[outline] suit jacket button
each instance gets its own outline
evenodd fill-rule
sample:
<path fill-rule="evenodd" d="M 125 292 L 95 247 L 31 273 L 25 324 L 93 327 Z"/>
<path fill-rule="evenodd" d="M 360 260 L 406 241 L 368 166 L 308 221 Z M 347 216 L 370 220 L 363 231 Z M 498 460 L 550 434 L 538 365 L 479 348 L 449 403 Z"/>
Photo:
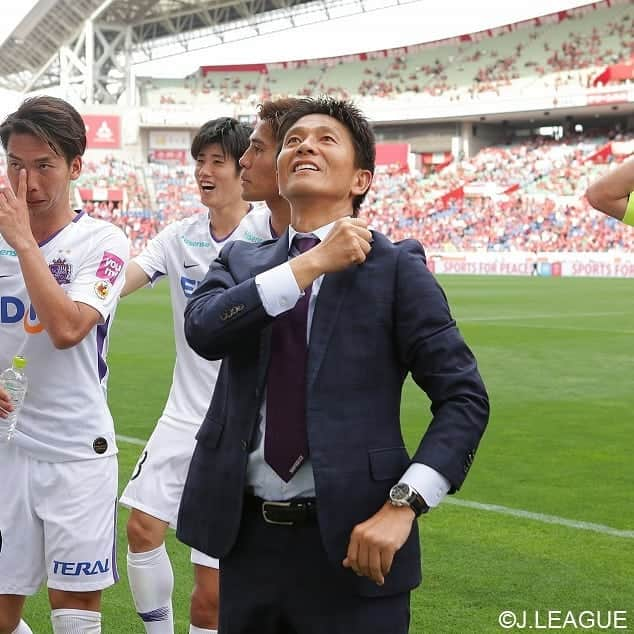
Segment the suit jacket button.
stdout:
<path fill-rule="evenodd" d="M 248 442 L 246 440 L 242 440 L 241 443 L 242 449 L 246 451 L 248 448 Z"/>

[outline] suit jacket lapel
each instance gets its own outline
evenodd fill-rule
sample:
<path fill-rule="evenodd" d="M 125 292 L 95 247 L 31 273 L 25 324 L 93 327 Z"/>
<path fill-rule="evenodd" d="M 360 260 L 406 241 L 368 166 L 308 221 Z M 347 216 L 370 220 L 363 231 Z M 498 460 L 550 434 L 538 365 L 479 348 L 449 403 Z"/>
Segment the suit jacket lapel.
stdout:
<path fill-rule="evenodd" d="M 318 294 L 310 332 L 307 374 L 307 389 L 310 390 L 319 370 L 342 305 L 356 272 L 356 267 L 351 267 L 343 271 L 325 275 Z"/>

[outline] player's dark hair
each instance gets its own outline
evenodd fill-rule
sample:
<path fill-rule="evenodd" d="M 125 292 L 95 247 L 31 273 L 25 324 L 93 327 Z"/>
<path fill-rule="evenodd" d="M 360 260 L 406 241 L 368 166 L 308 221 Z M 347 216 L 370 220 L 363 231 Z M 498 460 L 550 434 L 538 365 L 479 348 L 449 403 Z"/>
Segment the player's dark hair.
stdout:
<path fill-rule="evenodd" d="M 198 131 L 191 144 L 191 153 L 193 158 L 197 159 L 203 148 L 210 144 L 217 143 L 221 146 L 226 158 L 230 156 L 234 160 L 236 167 L 236 171 L 241 170 L 238 161 L 249 146 L 249 137 L 253 130 L 250 126 L 240 123 L 236 119 L 228 117 L 222 117 L 213 120 L 207 121 Z"/>
<path fill-rule="evenodd" d="M 361 169 L 370 171 L 373 175 L 375 169 L 376 147 L 374 134 L 367 119 L 356 106 L 350 102 L 325 96 L 301 99 L 282 119 L 278 133 L 278 155 L 281 148 L 281 144 L 288 130 L 301 118 L 312 114 L 326 115 L 335 119 L 345 126 L 350 134 L 354 149 L 355 157 L 355 167 Z M 353 198 L 353 210 L 355 217 L 367 193 L 367 189 L 363 194 L 358 195 Z"/>
<path fill-rule="evenodd" d="M 264 102 L 258 106 L 258 116 L 260 120 L 268 123 L 272 131 L 274 137 L 277 139 L 280 126 L 282 119 L 288 112 L 299 104 L 300 100 L 296 98 L 282 98 L 277 100 Z"/>
<path fill-rule="evenodd" d="M 11 134 L 29 134 L 43 141 L 60 157 L 64 157 L 68 166 L 75 157 L 84 155 L 86 147 L 86 128 L 81 116 L 74 107 L 64 100 L 50 96 L 39 96 L 25 99 L 17 110 L 6 118 L 0 126 L 0 138 L 3 147 L 6 152 Z"/>

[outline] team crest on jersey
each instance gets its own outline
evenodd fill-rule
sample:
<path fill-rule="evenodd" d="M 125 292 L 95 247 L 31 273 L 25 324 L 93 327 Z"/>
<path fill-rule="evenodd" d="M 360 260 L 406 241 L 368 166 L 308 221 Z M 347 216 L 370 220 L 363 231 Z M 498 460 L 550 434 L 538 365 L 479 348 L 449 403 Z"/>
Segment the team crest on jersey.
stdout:
<path fill-rule="evenodd" d="M 123 260 L 111 252 L 105 251 L 103 257 L 96 274 L 98 278 L 108 280 L 112 283 L 114 283 L 123 269 L 124 264 Z"/>
<path fill-rule="evenodd" d="M 53 276 L 59 285 L 68 284 L 71 282 L 72 265 L 63 258 L 59 258 L 55 259 L 49 264 L 49 268 Z"/>
<path fill-rule="evenodd" d="M 111 288 L 111 283 L 107 280 L 102 280 L 95 283 L 94 288 L 96 294 L 99 299 L 105 300 L 108 296 L 110 292 Z"/>

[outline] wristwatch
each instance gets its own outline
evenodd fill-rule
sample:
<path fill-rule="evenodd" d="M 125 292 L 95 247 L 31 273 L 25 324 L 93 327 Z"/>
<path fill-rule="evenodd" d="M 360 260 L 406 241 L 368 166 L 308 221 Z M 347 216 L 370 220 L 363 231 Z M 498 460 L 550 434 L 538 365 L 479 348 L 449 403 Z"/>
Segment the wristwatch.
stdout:
<path fill-rule="evenodd" d="M 428 512 L 430 508 L 427 504 L 422 496 L 412 487 L 408 484 L 403 482 L 399 482 L 390 489 L 389 496 L 389 501 L 393 506 L 400 507 L 409 506 L 414 512 L 417 517 Z"/>

